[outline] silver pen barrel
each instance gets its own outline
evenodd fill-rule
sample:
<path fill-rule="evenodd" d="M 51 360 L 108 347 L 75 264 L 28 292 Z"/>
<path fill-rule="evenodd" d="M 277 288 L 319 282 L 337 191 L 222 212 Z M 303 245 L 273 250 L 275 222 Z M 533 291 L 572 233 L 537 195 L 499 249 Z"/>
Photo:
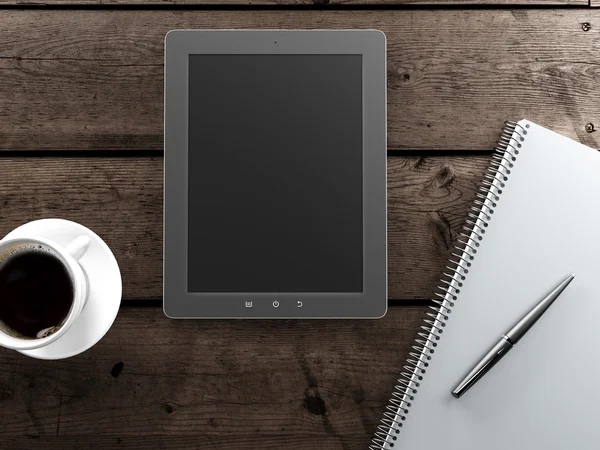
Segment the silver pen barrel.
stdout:
<path fill-rule="evenodd" d="M 452 392 L 452 394 L 455 398 L 459 398 L 466 392 L 494 366 L 527 332 L 547 310 L 574 278 L 575 274 L 572 274 L 556 287 L 510 329 L 484 356 L 468 373 Z"/>
<path fill-rule="evenodd" d="M 456 398 L 460 398 L 463 394 L 492 368 L 513 346 L 504 335 L 475 366 L 458 385 L 452 392 L 452 395 Z"/>
<path fill-rule="evenodd" d="M 559 296 L 567 286 L 574 278 L 576 274 L 573 274 L 568 277 L 549 294 L 542 300 L 528 313 L 511 328 L 505 335 L 513 344 L 516 344 L 546 311 Z"/>

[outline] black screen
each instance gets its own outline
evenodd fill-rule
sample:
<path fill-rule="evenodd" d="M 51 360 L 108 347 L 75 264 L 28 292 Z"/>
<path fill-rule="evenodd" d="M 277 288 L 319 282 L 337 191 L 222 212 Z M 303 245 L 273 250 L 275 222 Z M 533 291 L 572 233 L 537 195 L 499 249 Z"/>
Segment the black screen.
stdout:
<path fill-rule="evenodd" d="M 362 55 L 191 55 L 189 62 L 188 244 L 188 291 L 193 292 L 363 292 L 362 153 Z"/>

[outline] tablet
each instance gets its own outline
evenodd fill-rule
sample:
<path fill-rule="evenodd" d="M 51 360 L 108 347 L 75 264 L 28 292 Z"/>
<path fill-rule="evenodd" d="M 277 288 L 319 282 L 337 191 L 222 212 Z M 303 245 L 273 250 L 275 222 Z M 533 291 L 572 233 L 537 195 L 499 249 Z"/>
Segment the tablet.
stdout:
<path fill-rule="evenodd" d="M 383 33 L 371 30 L 325 31 L 175 31 L 167 33 L 165 45 L 164 312 L 171 318 L 374 318 L 383 316 L 387 309 L 386 155 L 386 41 Z"/>

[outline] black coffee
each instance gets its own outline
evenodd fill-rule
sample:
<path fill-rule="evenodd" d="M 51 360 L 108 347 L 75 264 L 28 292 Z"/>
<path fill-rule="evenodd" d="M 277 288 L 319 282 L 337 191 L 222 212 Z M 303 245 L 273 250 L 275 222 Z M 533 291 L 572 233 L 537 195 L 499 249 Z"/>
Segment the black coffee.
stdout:
<path fill-rule="evenodd" d="M 42 246 L 34 248 L 18 249 L 4 258 L 0 263 L 0 320 L 8 330 L 19 337 L 35 338 L 40 331 L 50 328 L 60 326 L 68 315 L 74 300 L 74 292 L 70 274 L 61 260 Z"/>

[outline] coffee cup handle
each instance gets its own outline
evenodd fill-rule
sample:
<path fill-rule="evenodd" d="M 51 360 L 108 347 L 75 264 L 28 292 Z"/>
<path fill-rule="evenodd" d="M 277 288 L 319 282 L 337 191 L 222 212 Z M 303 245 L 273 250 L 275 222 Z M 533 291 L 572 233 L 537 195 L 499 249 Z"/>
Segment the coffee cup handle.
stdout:
<path fill-rule="evenodd" d="M 91 241 L 87 236 L 79 236 L 67 245 L 66 250 L 73 258 L 77 261 L 82 258 L 89 248 Z"/>

